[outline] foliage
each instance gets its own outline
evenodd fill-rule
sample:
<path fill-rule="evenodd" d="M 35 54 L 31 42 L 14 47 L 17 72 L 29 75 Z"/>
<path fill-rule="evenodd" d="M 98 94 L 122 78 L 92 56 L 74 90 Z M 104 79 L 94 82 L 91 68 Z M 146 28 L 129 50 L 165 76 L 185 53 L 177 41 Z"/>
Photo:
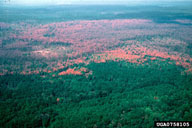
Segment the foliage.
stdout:
<path fill-rule="evenodd" d="M 183 68 L 169 64 L 166 62 L 151 62 L 141 65 L 130 63 L 124 61 L 118 62 L 109 61 L 105 63 L 92 63 L 86 66 L 92 70 L 93 70 L 93 74 L 88 77 L 71 75 L 52 77 L 48 73 L 44 78 L 37 75 L 11 75 L 1 76 L 0 79 L 1 86 L 0 87 L 0 126 L 5 127 L 63 127 L 67 128 L 86 127 L 137 127 L 153 127 L 153 121 L 164 120 L 186 120 L 190 121 L 192 114 L 192 100 L 192 76 L 187 74 L 181 75 L 180 73 Z M 60 101 L 56 101 L 58 97 Z"/>

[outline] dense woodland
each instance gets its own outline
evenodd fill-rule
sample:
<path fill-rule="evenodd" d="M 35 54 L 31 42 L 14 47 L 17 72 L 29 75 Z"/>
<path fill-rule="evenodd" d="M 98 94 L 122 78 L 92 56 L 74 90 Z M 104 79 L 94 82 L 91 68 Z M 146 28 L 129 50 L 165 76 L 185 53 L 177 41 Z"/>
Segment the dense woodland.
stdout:
<path fill-rule="evenodd" d="M 0 77 L 1 84 L 0 88 L 1 92 L 0 119 L 0 125 L 3 127 L 66 127 L 64 128 L 88 127 L 153 127 L 153 121 L 166 120 L 170 120 L 191 121 L 192 117 L 192 85 L 192 79 L 191 75 L 183 74 L 181 76 L 182 67 L 175 66 L 164 62 L 156 62 L 140 65 L 129 63 L 122 61 L 118 63 L 110 61 L 106 63 L 91 64 L 87 66 L 93 70 L 93 74 L 87 78 L 84 76 L 75 76 L 73 75 L 61 76 L 53 78 L 49 75 L 43 79 L 40 75 L 6 75 Z"/>
<path fill-rule="evenodd" d="M 0 128 L 97 128 L 152 128 L 154 125 L 154 121 L 192 121 L 192 13 L 191 6 L 182 4 L 171 6 L 69 6 L 24 7 L 0 6 L 0 24 Z"/>

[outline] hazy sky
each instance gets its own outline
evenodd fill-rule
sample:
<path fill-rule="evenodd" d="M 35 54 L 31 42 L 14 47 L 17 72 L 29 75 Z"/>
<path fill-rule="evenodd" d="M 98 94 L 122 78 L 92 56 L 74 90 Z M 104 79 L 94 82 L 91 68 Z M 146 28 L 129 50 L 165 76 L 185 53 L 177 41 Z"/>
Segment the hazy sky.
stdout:
<path fill-rule="evenodd" d="M 56 4 L 56 5 L 63 4 L 121 4 L 138 3 L 146 3 L 163 2 L 175 2 L 182 1 L 180 2 L 185 1 L 183 0 L 0 0 L 0 1 L 4 1 L 3 3 L 11 4 L 15 4 L 30 5 L 46 5 L 53 4 L 51 5 Z M 192 0 L 184 0 L 186 1 L 190 1 Z"/>

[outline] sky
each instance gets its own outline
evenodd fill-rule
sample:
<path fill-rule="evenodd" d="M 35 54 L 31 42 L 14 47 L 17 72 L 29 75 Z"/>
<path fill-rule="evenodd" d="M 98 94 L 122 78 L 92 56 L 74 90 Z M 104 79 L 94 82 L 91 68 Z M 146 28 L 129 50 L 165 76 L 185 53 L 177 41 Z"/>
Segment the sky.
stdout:
<path fill-rule="evenodd" d="M 13 4 L 17 5 L 15 4 L 22 5 L 53 5 L 70 4 L 124 4 L 141 3 L 149 3 L 162 2 L 160 3 L 167 2 L 177 2 L 188 1 L 192 1 L 190 0 L 0 0 L 1 2 L 0 4 Z"/>

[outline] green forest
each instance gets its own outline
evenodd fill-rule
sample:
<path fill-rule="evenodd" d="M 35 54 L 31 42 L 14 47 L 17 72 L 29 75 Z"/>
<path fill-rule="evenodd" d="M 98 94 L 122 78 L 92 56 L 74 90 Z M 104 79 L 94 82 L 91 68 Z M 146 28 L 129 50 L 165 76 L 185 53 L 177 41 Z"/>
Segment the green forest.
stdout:
<path fill-rule="evenodd" d="M 150 62 L 140 65 L 123 61 L 117 62 L 109 61 L 105 63 L 92 63 L 86 66 L 93 71 L 93 74 L 88 77 L 75 75 L 70 75 L 51 77 L 51 74 L 43 74 L 48 77 L 42 77 L 39 75 L 18 75 L 20 74 L 0 76 L 0 127 L 12 127 L 19 128 L 24 127 L 29 128 L 40 127 L 63 128 L 98 128 L 111 128 L 115 127 L 122 128 L 126 128 L 131 127 L 136 128 L 147 127 L 145 128 L 153 127 L 154 123 L 153 121 L 159 121 L 163 120 L 170 121 L 192 121 L 192 76 L 181 72 L 184 68 L 170 64 L 165 61 L 155 60 L 157 61 Z"/>
<path fill-rule="evenodd" d="M 149 4 L 137 5 L 63 5 L 48 6 L 0 5 L 0 128 L 154 128 L 154 121 L 192 121 L 192 11 L 192 2 L 187 2 L 171 2 L 154 5 Z"/>

